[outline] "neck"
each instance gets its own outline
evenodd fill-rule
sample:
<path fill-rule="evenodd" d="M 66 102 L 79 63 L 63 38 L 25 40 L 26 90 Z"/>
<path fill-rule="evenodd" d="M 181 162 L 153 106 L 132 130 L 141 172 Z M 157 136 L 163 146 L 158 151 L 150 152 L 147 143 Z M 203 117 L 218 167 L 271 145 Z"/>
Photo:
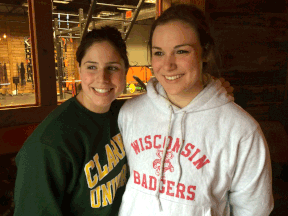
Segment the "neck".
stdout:
<path fill-rule="evenodd" d="M 90 98 L 85 94 L 84 93 L 82 89 L 79 94 L 76 97 L 76 98 L 81 105 L 92 112 L 101 114 L 104 113 L 108 112 L 110 108 L 110 106 L 108 107 L 104 106 L 106 107 L 101 107 L 96 105 L 92 103 Z"/>
<path fill-rule="evenodd" d="M 181 95 L 169 95 L 167 94 L 169 101 L 173 104 L 180 108 L 184 108 L 185 107 L 200 93 L 203 89 L 204 88 L 202 83 L 203 82 L 199 81 L 190 89 L 188 89 L 180 94 Z"/>

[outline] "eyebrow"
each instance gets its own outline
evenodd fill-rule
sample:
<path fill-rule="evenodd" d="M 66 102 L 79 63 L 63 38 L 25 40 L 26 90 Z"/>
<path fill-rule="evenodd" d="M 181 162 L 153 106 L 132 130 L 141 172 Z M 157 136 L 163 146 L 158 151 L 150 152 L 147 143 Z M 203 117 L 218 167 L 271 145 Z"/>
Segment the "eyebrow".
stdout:
<path fill-rule="evenodd" d="M 98 62 L 90 61 L 88 61 L 83 64 L 89 63 L 94 64 L 98 64 Z M 121 63 L 119 62 L 108 62 L 108 64 L 120 64 L 121 66 Z"/>
<path fill-rule="evenodd" d="M 174 47 L 174 49 L 177 48 L 184 46 L 188 46 L 195 47 L 191 44 L 180 44 L 182 45 L 178 45 Z M 154 46 L 153 45 L 152 49 L 157 49 L 161 50 L 162 48 Z"/>
<path fill-rule="evenodd" d="M 98 62 L 91 61 L 87 61 L 83 64 L 91 63 L 94 64 L 98 64 Z"/>

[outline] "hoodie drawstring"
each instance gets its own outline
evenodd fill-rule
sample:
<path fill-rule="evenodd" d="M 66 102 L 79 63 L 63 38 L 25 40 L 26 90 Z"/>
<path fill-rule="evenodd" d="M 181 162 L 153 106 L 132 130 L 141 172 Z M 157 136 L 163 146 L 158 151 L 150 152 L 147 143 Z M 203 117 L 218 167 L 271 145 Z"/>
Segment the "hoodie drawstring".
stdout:
<path fill-rule="evenodd" d="M 185 111 L 183 115 L 182 114 L 181 125 L 181 137 L 180 142 L 181 142 L 178 153 L 178 159 L 177 157 L 178 161 L 179 173 L 175 186 L 176 184 L 175 190 L 175 194 L 177 189 L 177 188 L 181 178 L 182 174 L 182 170 L 180 162 L 180 157 L 182 150 L 182 149 L 184 145 L 184 140 L 183 140 L 185 137 L 185 127 L 184 120 L 187 113 Z"/>
<path fill-rule="evenodd" d="M 160 170 L 159 179 L 156 190 L 157 192 L 156 191 L 156 196 L 158 203 L 160 211 L 162 211 L 162 207 L 161 202 L 159 196 L 160 196 L 160 192 L 159 192 L 161 180 L 163 174 L 163 170 L 164 162 L 166 157 L 167 147 L 167 142 L 169 134 L 171 129 L 171 125 L 172 113 L 173 113 L 172 109 L 172 105 L 169 106 L 170 110 L 169 125 L 168 127 L 167 134 L 165 141 L 164 149 L 163 152 L 160 166 Z"/>

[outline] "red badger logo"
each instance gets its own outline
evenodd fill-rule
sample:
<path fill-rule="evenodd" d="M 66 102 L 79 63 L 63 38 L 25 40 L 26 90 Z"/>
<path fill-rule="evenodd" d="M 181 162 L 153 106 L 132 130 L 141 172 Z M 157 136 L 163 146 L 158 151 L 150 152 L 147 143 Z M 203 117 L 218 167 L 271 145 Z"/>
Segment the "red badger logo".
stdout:
<path fill-rule="evenodd" d="M 166 155 L 164 162 L 163 175 L 161 180 L 165 180 L 165 173 L 168 169 L 170 172 L 174 172 L 174 168 L 170 161 L 174 156 L 172 152 L 173 151 L 168 151 L 167 150 Z M 163 150 L 157 150 L 157 151 L 156 155 L 160 158 L 153 161 L 153 168 L 156 169 L 156 175 L 159 176 L 160 174 L 160 172 L 161 162 L 163 154 Z"/>

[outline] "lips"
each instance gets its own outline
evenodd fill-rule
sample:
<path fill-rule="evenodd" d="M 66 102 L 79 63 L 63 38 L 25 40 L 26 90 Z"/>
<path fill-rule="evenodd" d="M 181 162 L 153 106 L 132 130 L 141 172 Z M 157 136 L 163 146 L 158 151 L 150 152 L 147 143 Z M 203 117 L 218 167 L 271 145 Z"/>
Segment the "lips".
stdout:
<path fill-rule="evenodd" d="M 180 78 L 185 74 L 180 74 L 182 75 L 169 76 L 165 76 L 164 75 L 165 79 L 172 81 Z"/>
<path fill-rule="evenodd" d="M 92 87 L 96 92 L 101 93 L 106 93 L 110 91 L 112 89 L 110 88 L 94 88 Z"/>
<path fill-rule="evenodd" d="M 113 90 L 113 88 L 96 88 L 92 87 L 93 91 L 93 92 L 95 95 L 103 97 L 104 95 L 104 97 L 110 95 L 110 94 Z"/>

